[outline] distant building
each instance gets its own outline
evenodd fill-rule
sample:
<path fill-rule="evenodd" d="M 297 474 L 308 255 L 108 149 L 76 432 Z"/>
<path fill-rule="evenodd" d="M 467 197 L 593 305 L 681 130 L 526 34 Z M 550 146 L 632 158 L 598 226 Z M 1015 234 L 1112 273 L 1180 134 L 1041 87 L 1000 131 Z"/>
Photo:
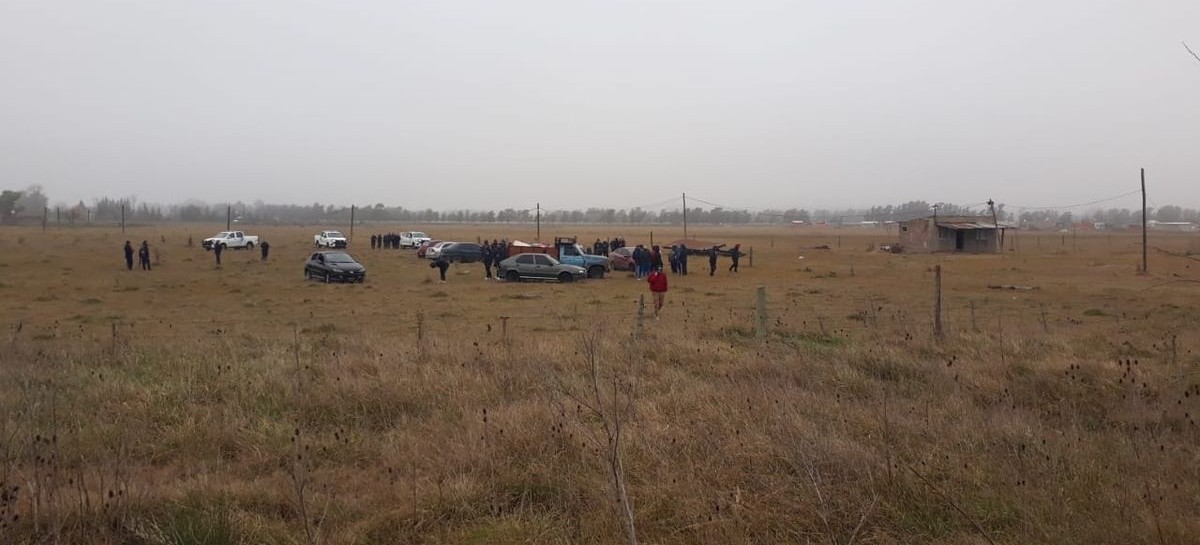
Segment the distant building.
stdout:
<path fill-rule="evenodd" d="M 995 224 L 991 216 L 930 216 L 921 218 L 900 222 L 900 243 L 906 252 L 920 253 L 933 252 L 956 252 L 993 253 L 999 250 L 1000 233 L 1007 226 Z"/>
<path fill-rule="evenodd" d="M 1197 225 L 1191 222 L 1164 222 L 1152 220 L 1148 220 L 1147 225 L 1148 229 L 1159 231 L 1188 232 L 1197 232 L 1198 228 Z"/>

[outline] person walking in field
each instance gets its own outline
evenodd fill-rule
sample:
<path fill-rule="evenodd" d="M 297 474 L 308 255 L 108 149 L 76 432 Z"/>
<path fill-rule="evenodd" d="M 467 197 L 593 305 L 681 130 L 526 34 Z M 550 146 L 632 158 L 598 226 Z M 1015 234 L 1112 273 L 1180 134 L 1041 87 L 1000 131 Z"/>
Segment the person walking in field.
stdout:
<path fill-rule="evenodd" d="M 124 251 L 125 261 L 127 266 L 127 270 L 133 271 L 133 264 L 134 250 L 132 246 L 130 241 L 126 240 L 124 247 Z"/>
<path fill-rule="evenodd" d="M 710 271 L 710 276 L 714 276 L 717 264 L 719 253 L 717 246 L 714 246 L 709 249 L 708 255 Z"/>
<path fill-rule="evenodd" d="M 450 265 L 449 261 L 439 256 L 436 260 L 430 263 L 430 268 L 436 268 L 439 270 L 440 278 L 440 283 L 446 283 L 446 273 Z"/>
<path fill-rule="evenodd" d="M 680 275 L 687 276 L 687 271 L 688 249 L 685 243 L 681 243 L 676 250 L 676 257 Z"/>
<path fill-rule="evenodd" d="M 221 267 L 221 255 L 225 245 L 218 242 L 212 245 L 217 267 Z"/>
<path fill-rule="evenodd" d="M 731 264 L 728 270 L 731 272 L 738 272 L 739 259 L 741 255 L 740 248 L 740 244 L 735 244 L 731 251 L 730 250 Z"/>
<path fill-rule="evenodd" d="M 668 284 L 667 275 L 663 272 L 661 267 L 657 267 L 646 277 L 651 291 L 654 305 L 654 317 L 658 319 L 665 300 L 665 296 L 668 290 Z"/>
<path fill-rule="evenodd" d="M 147 271 L 151 270 L 150 254 L 150 250 L 148 245 L 148 241 L 143 241 L 143 242 L 138 252 L 140 268 Z"/>
<path fill-rule="evenodd" d="M 652 270 L 659 270 L 663 269 L 663 258 L 661 250 L 659 246 L 655 245 L 652 249 L 650 256 L 650 264 L 649 262 L 650 270 L 646 272 L 648 276 Z"/>
<path fill-rule="evenodd" d="M 485 280 L 493 279 L 492 272 L 492 268 L 494 255 L 491 244 L 485 239 L 481 245 L 480 245 L 482 253 L 482 262 L 485 269 Z"/>
<path fill-rule="evenodd" d="M 270 244 L 265 240 L 263 240 L 260 245 L 261 255 L 261 261 L 265 261 L 268 259 Z"/>

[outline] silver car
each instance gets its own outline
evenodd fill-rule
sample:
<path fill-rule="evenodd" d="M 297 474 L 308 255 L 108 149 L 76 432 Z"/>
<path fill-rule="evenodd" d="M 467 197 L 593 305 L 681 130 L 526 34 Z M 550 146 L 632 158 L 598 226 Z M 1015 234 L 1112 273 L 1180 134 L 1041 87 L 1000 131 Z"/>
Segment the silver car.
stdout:
<path fill-rule="evenodd" d="M 525 253 L 507 258 L 499 263 L 496 277 L 515 282 L 525 280 L 557 280 L 561 282 L 569 282 L 586 278 L 588 272 L 581 267 L 561 263 L 551 256 L 543 253 Z"/>

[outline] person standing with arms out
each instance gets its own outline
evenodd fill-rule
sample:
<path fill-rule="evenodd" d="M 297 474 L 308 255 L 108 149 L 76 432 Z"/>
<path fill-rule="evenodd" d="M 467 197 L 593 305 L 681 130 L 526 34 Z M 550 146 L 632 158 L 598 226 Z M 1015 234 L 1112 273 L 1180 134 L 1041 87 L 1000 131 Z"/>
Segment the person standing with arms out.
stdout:
<path fill-rule="evenodd" d="M 134 250 L 132 246 L 130 241 L 126 240 L 124 247 L 124 253 L 127 269 L 131 271 L 133 268 L 133 264 Z"/>
<path fill-rule="evenodd" d="M 740 244 L 735 244 L 735 245 L 730 252 L 731 261 L 731 265 L 729 267 L 729 272 L 738 272 L 739 259 L 741 255 L 740 248 Z"/>
<path fill-rule="evenodd" d="M 224 244 L 218 242 L 213 245 L 213 250 L 216 262 L 217 267 L 221 267 L 221 255 L 224 248 Z"/>
<path fill-rule="evenodd" d="M 138 251 L 140 268 L 147 271 L 151 270 L 150 255 L 150 250 L 148 245 L 148 241 L 144 241 Z"/>
<path fill-rule="evenodd" d="M 654 317 L 658 319 L 665 300 L 665 296 L 668 289 L 668 284 L 667 275 L 663 272 L 661 267 L 657 267 L 646 277 L 651 291 L 654 304 Z"/>
<path fill-rule="evenodd" d="M 260 245 L 261 255 L 261 261 L 266 261 L 268 258 L 270 244 L 265 240 L 263 240 Z"/>
<path fill-rule="evenodd" d="M 712 246 L 709 250 L 708 254 L 710 271 L 710 276 L 714 276 L 717 267 L 718 255 L 719 255 L 717 246 Z"/>

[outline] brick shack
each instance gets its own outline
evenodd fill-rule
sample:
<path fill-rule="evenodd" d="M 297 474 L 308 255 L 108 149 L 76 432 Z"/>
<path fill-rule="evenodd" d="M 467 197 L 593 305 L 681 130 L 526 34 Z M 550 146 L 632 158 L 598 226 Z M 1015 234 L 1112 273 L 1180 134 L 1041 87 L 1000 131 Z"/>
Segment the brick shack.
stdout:
<path fill-rule="evenodd" d="M 905 252 L 919 253 L 938 252 L 954 252 L 993 253 L 999 250 L 1000 233 L 1003 226 L 996 225 L 990 216 L 930 216 L 906 221 L 900 223 L 899 241 Z"/>

